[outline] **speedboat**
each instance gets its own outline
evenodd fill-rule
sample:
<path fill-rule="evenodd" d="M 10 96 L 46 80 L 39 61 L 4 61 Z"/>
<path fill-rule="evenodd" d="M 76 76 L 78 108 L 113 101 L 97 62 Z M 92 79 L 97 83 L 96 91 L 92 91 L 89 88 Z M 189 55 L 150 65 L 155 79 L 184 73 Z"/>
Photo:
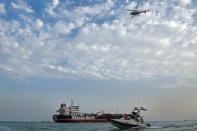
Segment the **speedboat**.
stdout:
<path fill-rule="evenodd" d="M 127 115 L 124 115 L 124 117 L 119 119 L 108 119 L 109 122 L 113 125 L 121 129 L 136 128 L 143 128 L 150 127 L 150 124 L 146 123 L 144 123 L 143 116 L 140 115 L 140 111 L 146 111 L 148 110 L 143 107 L 137 108 L 139 107 L 135 107 L 132 111 L 132 113 Z"/>

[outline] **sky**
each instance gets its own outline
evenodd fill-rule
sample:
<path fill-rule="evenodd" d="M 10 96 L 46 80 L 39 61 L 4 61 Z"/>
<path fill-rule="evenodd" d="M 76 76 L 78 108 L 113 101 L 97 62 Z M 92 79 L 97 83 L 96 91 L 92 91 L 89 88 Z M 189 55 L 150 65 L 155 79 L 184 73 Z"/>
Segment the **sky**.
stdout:
<path fill-rule="evenodd" d="M 0 121 L 29 121 L 52 120 L 52 116 L 56 111 L 61 103 L 69 104 L 72 98 L 75 104 L 80 104 L 80 112 L 96 112 L 102 110 L 113 113 L 118 112 L 125 113 L 129 113 L 139 100 L 141 105 L 147 107 L 149 112 L 144 112 L 145 119 L 150 120 L 193 120 L 197 119 L 197 80 L 197 2 L 194 0 L 140 0 L 139 9 L 148 9 L 151 11 L 131 19 L 131 15 L 124 9 L 134 9 L 137 3 L 137 0 L 25 0 L 0 0 Z"/>

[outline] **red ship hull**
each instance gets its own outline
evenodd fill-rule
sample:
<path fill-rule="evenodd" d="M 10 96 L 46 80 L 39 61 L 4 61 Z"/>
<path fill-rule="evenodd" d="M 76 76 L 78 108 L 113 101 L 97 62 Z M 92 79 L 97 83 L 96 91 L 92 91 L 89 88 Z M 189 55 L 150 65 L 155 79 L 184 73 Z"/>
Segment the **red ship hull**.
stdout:
<path fill-rule="evenodd" d="M 109 122 L 108 119 L 119 119 L 123 116 L 120 114 L 112 114 L 114 115 L 110 114 L 106 114 L 102 116 L 98 116 L 94 118 L 72 118 L 72 116 L 62 115 L 53 115 L 53 120 L 54 122 L 65 123 L 104 123 Z"/>
<path fill-rule="evenodd" d="M 54 122 L 67 123 L 107 123 L 108 122 L 107 119 L 59 119 L 56 121 Z"/>

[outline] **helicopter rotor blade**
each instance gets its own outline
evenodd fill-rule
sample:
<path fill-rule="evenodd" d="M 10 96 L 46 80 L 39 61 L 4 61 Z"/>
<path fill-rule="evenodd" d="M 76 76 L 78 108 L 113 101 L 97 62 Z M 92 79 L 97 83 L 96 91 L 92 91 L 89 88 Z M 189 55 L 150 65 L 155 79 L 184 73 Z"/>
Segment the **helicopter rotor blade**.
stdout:
<path fill-rule="evenodd" d="M 138 2 L 135 9 L 136 11 L 139 5 L 140 1 L 141 0 L 138 0 Z"/>
<path fill-rule="evenodd" d="M 132 9 L 133 10 L 129 9 L 125 9 L 125 10 L 130 11 L 136 11 Z"/>

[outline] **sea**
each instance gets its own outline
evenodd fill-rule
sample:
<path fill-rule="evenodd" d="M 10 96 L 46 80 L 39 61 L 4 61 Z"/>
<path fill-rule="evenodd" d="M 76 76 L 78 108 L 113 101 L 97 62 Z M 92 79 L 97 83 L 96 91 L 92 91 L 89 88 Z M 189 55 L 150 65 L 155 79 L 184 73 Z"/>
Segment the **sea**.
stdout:
<path fill-rule="evenodd" d="M 12 122 L 5 121 L 1 121 L 0 124 L 0 131 L 119 131 L 121 130 L 108 123 L 64 123 L 44 122 L 16 122 L 12 121 Z M 149 122 L 151 125 L 152 126 L 148 128 L 128 129 L 125 131 L 197 131 L 197 121 L 193 121 L 159 121 Z"/>

